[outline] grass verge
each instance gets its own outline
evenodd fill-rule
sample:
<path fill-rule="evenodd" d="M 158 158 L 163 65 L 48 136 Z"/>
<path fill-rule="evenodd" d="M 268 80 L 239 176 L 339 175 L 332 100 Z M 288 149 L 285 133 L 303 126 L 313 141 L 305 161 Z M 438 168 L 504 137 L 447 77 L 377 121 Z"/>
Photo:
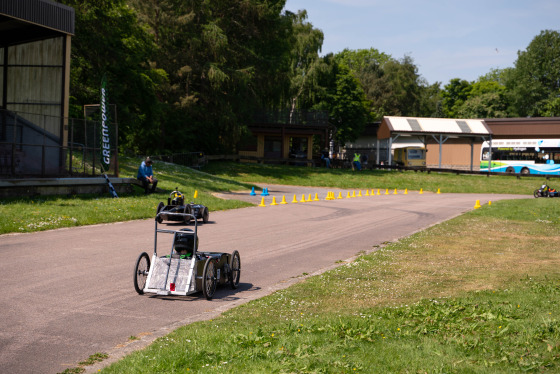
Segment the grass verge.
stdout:
<path fill-rule="evenodd" d="M 167 203 L 168 194 L 177 188 L 184 193 L 187 199 L 193 201 L 194 192 L 199 192 L 196 202 L 208 206 L 210 212 L 251 206 L 251 204 L 234 200 L 224 200 L 211 195 L 215 191 L 224 191 L 251 190 L 251 185 L 197 171 L 183 166 L 155 161 L 154 170 L 159 181 L 158 188 L 161 192 L 145 196 L 142 189 L 135 187 L 134 193 L 128 194 L 121 194 L 118 199 L 113 199 L 108 192 L 103 195 L 43 196 L 0 200 L 0 234 L 16 232 L 32 232 L 59 228 L 125 221 L 129 220 L 151 218 L 155 216 L 159 202 Z M 131 177 L 135 178 L 138 166 L 142 159 L 120 158 L 121 177 Z"/>
<path fill-rule="evenodd" d="M 103 373 L 297 373 L 446 373 L 500 373 L 523 372 L 555 373 L 560 371 L 560 201 L 554 198 L 510 201 L 500 201 L 438 225 L 397 242 L 389 244 L 324 274 L 310 277 L 294 286 L 228 311 L 218 318 L 185 326 L 102 370 Z"/>

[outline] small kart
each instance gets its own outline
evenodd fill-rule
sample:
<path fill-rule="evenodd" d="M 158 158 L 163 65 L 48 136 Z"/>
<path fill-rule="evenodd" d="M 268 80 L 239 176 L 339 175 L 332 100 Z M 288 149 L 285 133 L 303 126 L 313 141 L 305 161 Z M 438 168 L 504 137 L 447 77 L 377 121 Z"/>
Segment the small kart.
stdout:
<path fill-rule="evenodd" d="M 146 252 L 141 253 L 136 262 L 134 270 L 134 288 L 138 294 L 151 293 L 159 295 L 187 295 L 202 291 L 204 297 L 211 301 L 218 284 L 229 284 L 232 289 L 236 289 L 239 284 L 241 267 L 239 254 L 236 249 L 232 253 L 214 252 L 204 252 L 198 250 L 197 222 L 195 218 L 194 230 L 187 228 L 177 230 L 159 229 L 158 224 L 160 215 L 164 214 L 181 216 L 181 220 L 185 220 L 184 213 L 162 213 L 157 214 L 155 221 L 155 230 L 154 251 L 151 258 Z M 159 257 L 157 252 L 158 238 L 158 233 L 164 233 L 173 235 L 171 250 L 169 255 Z"/>
<path fill-rule="evenodd" d="M 177 189 L 169 194 L 167 206 L 162 202 L 160 202 L 157 208 L 157 213 L 160 224 L 163 220 L 174 221 L 182 221 L 187 224 L 189 223 L 193 216 L 195 220 L 202 219 L 203 223 L 207 223 L 209 219 L 209 211 L 207 207 L 200 204 L 196 204 L 193 202 L 185 204 L 185 196 Z M 187 216 L 177 216 L 167 213 L 185 213 Z"/>
<path fill-rule="evenodd" d="M 542 185 L 542 186 L 534 191 L 534 196 L 535 198 L 542 197 L 560 197 L 560 193 L 556 189 L 552 188 L 545 184 Z"/>

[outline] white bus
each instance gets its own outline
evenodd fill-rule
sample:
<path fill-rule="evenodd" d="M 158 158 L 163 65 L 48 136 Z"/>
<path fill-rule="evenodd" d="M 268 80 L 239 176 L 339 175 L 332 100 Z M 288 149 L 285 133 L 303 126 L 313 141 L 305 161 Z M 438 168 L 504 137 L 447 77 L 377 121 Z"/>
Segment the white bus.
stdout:
<path fill-rule="evenodd" d="M 481 154 L 480 171 L 487 172 L 490 160 L 491 164 L 490 171 L 495 172 L 550 175 L 560 175 L 560 139 L 497 139 L 492 140 L 491 161 L 490 154 L 489 142 L 485 141 L 482 145 L 481 150 Z"/>

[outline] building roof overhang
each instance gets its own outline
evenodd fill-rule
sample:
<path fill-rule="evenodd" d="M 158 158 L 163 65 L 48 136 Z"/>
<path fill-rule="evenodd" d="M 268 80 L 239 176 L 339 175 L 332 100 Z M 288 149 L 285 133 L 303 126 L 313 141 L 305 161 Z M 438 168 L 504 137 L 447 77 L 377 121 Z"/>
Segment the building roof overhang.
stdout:
<path fill-rule="evenodd" d="M 68 6 L 48 0 L 4 0 L 0 2 L 0 46 L 2 47 L 27 43 L 59 36 L 68 35 L 73 35 L 75 26 L 75 13 L 74 9 Z"/>
<path fill-rule="evenodd" d="M 458 119 L 436 118 L 399 117 L 388 116 L 384 117 L 378 132 L 378 139 L 387 139 L 395 135 L 410 136 L 443 136 L 453 138 L 467 138 L 490 137 L 492 132 L 483 119 Z"/>

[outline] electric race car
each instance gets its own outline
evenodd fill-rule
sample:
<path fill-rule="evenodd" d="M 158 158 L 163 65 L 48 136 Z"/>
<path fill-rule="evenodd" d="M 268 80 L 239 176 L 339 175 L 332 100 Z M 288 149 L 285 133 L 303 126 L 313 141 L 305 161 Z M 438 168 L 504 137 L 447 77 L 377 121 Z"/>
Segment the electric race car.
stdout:
<path fill-rule="evenodd" d="M 197 220 L 202 219 L 203 223 L 207 223 L 209 219 L 209 211 L 207 207 L 201 204 L 196 204 L 193 202 L 185 204 L 185 196 L 177 189 L 169 194 L 167 205 L 162 202 L 160 202 L 157 208 L 157 219 L 160 224 L 163 220 L 174 221 L 181 221 L 188 224 L 193 217 Z M 166 214 L 168 213 L 184 213 L 185 215 Z"/>
<path fill-rule="evenodd" d="M 135 263 L 134 272 L 134 288 L 138 294 L 150 293 L 158 295 L 188 295 L 202 291 L 202 294 L 209 300 L 213 298 L 217 285 L 228 285 L 233 289 L 237 289 L 239 285 L 241 266 L 239 251 L 234 250 L 230 253 L 224 252 L 207 252 L 198 250 L 197 220 L 192 216 L 194 220 L 194 229 L 188 228 L 177 230 L 162 229 L 158 227 L 159 218 L 164 214 L 180 217 L 179 221 L 186 221 L 185 213 L 169 213 L 159 212 L 155 219 L 155 226 L 154 249 L 151 258 L 146 252 L 142 252 Z M 172 234 L 172 241 L 170 254 L 162 256 L 158 255 L 158 234 Z"/>
<path fill-rule="evenodd" d="M 542 185 L 542 186 L 534 191 L 534 196 L 535 198 L 542 197 L 560 197 L 560 193 L 556 189 L 552 188 L 545 184 Z"/>

